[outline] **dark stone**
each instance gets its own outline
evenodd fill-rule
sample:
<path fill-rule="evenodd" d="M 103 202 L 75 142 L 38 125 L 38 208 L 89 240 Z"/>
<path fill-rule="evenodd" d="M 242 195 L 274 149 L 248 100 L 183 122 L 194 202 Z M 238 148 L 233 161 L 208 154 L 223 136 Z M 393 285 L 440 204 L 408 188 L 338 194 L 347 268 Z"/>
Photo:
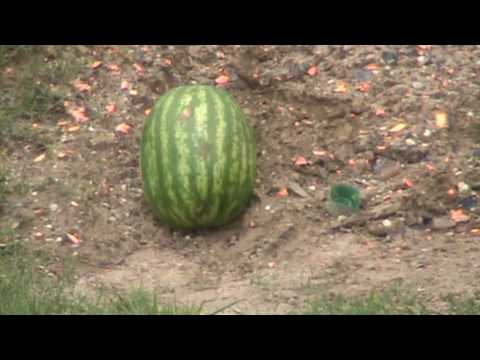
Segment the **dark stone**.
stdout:
<path fill-rule="evenodd" d="M 473 195 L 465 198 L 460 201 L 460 204 L 464 209 L 469 210 L 473 209 L 473 208 L 477 207 L 477 197 Z"/>
<path fill-rule="evenodd" d="M 385 64 L 388 65 L 396 65 L 398 62 L 398 55 L 396 52 L 388 51 L 384 51 L 382 54 L 382 58 Z"/>
<path fill-rule="evenodd" d="M 478 149 L 474 149 L 472 155 L 476 157 L 480 157 L 480 148 Z"/>
<path fill-rule="evenodd" d="M 373 79 L 374 75 L 371 71 L 367 70 L 359 69 L 355 71 L 355 78 L 357 81 L 364 82 L 369 81 Z"/>

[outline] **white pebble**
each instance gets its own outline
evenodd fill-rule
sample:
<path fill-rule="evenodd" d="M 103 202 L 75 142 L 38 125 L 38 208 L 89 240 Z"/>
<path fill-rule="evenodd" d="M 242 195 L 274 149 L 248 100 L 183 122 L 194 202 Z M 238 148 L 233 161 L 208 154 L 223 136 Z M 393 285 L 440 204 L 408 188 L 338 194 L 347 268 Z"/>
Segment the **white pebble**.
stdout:
<path fill-rule="evenodd" d="M 56 242 L 62 242 L 62 237 L 57 237 L 56 240 Z"/>
<path fill-rule="evenodd" d="M 316 189 L 316 187 L 312 185 L 313 186 L 309 186 L 308 189 L 312 191 L 315 191 Z"/>
<path fill-rule="evenodd" d="M 51 229 L 54 227 L 50 224 L 48 224 L 47 223 L 46 228 Z"/>
<path fill-rule="evenodd" d="M 470 189 L 469 185 L 463 182 L 459 182 L 461 183 L 458 183 L 458 188 L 460 193 L 466 193 L 470 191 Z"/>
<path fill-rule="evenodd" d="M 431 135 L 431 131 L 430 129 L 426 129 L 423 134 L 425 137 L 430 137 Z"/>
<path fill-rule="evenodd" d="M 390 228 L 392 226 L 392 222 L 388 219 L 384 219 L 382 223 L 384 227 Z"/>
<path fill-rule="evenodd" d="M 416 142 L 412 139 L 408 138 L 407 140 L 406 138 L 406 144 L 410 146 L 416 145 Z"/>
<path fill-rule="evenodd" d="M 39 194 L 36 192 L 32 192 L 32 196 L 36 196 Z"/>
<path fill-rule="evenodd" d="M 265 210 L 268 211 L 272 210 L 271 209 L 271 207 L 272 206 L 269 205 L 265 206 Z"/>
<path fill-rule="evenodd" d="M 58 205 L 54 203 L 50 204 L 49 208 L 52 212 L 56 212 L 58 209 Z"/>

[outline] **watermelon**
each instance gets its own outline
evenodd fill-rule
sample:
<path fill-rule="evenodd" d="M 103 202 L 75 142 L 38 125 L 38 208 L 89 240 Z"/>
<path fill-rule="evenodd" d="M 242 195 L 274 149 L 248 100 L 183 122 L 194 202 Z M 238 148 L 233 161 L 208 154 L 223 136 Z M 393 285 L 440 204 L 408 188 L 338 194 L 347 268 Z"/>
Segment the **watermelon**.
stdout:
<path fill-rule="evenodd" d="M 164 223 L 174 228 L 185 229 L 196 229 L 217 227 L 232 221 L 244 211 L 253 195 L 256 171 L 256 147 L 253 129 L 249 125 L 243 111 L 225 90 L 210 86 L 198 85 L 187 85 L 175 88 L 164 94 L 156 103 L 146 121 L 140 147 L 140 158 L 143 186 L 145 196 L 155 215 Z"/>

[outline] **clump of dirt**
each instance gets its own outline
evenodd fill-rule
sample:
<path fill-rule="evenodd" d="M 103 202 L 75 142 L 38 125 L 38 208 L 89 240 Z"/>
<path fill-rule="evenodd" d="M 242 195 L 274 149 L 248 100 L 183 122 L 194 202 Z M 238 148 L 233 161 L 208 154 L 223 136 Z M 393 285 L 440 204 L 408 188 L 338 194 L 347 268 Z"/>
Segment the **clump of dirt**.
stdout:
<path fill-rule="evenodd" d="M 225 312 L 286 313 L 301 308 L 305 300 L 324 292 L 360 293 L 400 279 L 430 297 L 445 292 L 474 291 L 479 273 L 477 263 L 479 225 L 477 207 L 478 140 L 468 134 L 478 117 L 479 83 L 472 81 L 479 69 L 474 60 L 480 53 L 479 46 L 398 46 L 390 45 L 342 46 L 95 46 L 81 48 L 83 64 L 76 83 L 58 85 L 66 96 L 63 113 L 56 123 L 41 125 L 55 140 L 49 151 L 32 147 L 17 148 L 10 157 L 13 182 L 27 181 L 30 189 L 23 198 L 11 198 L 8 205 L 22 225 L 22 237 L 60 257 L 75 254 L 83 265 L 79 290 L 103 284 L 122 289 L 138 283 L 155 290 L 163 299 L 191 303 L 205 302 L 208 312 L 239 301 Z M 189 83 L 217 85 L 219 76 L 229 79 L 224 85 L 246 112 L 258 139 L 258 174 L 255 200 L 239 220 L 221 229 L 207 232 L 179 233 L 157 222 L 144 202 L 138 165 L 138 151 L 144 119 L 155 100 L 171 87 Z M 334 216 L 327 211 L 326 200 L 330 185 L 341 182 L 357 186 L 363 195 L 361 209 L 357 214 Z M 35 161 L 44 152 L 48 155 L 43 160 Z M 60 54 L 52 54 L 49 62 Z"/>

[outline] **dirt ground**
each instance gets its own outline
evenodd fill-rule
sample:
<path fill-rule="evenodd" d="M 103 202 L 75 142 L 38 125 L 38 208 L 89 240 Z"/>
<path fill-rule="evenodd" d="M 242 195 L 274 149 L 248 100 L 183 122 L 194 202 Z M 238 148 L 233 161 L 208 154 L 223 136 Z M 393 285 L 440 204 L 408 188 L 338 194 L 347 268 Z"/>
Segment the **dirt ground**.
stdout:
<path fill-rule="evenodd" d="M 24 239 L 54 254 L 59 259 L 73 253 L 81 264 L 77 288 L 83 292 L 103 285 L 118 290 L 141 286 L 154 290 L 165 301 L 204 305 L 205 313 L 229 305 L 224 314 L 281 314 L 301 310 L 306 301 L 320 295 L 334 293 L 350 295 L 385 288 L 398 281 L 413 289 L 439 309 L 443 306 L 441 296 L 450 293 L 472 294 L 478 291 L 480 230 L 478 201 L 480 141 L 480 46 L 375 45 L 299 46 L 148 46 L 78 46 L 71 49 L 83 63 L 78 80 L 70 84 L 52 84 L 52 90 L 69 94 L 55 124 L 32 118 L 34 125 L 54 135 L 56 140 L 50 149 L 34 146 L 20 147 L 11 152 L 12 182 L 27 181 L 30 191 L 23 197 L 10 197 L 3 216 L 15 219 Z M 138 162 L 140 140 L 146 113 L 161 94 L 172 87 L 189 83 L 224 86 L 243 108 L 256 131 L 258 143 L 257 196 L 240 220 L 216 231 L 189 233 L 174 232 L 156 221 L 143 200 Z M 330 185 L 341 182 L 357 186 L 362 191 L 362 208 L 358 213 L 342 215 L 329 213 L 326 202 Z M 53 62 L 63 55 L 53 48 L 46 62 Z M 60 261 L 51 265 L 52 274 L 62 272 Z"/>

